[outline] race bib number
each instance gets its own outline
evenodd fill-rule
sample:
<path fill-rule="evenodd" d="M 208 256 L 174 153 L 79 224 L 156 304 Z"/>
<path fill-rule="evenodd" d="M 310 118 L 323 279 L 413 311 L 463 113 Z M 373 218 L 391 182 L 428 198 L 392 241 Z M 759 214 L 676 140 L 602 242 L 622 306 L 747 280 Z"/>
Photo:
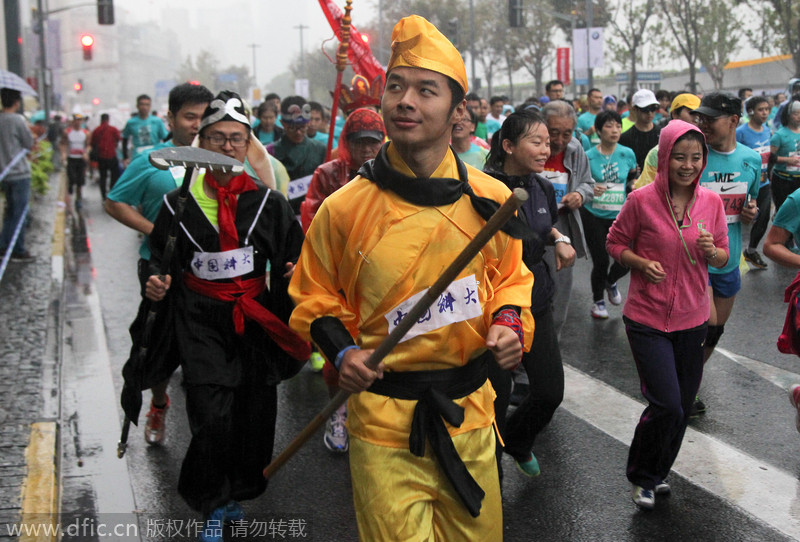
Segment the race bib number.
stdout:
<path fill-rule="evenodd" d="M 303 197 L 307 194 L 312 177 L 312 174 L 298 179 L 291 180 L 288 185 L 288 199 L 290 200 Z"/>
<path fill-rule="evenodd" d="M 741 213 L 745 203 L 748 185 L 743 182 L 715 182 L 702 185 L 719 195 L 723 202 L 726 216 L 726 220 L 728 224 L 739 222 Z"/>
<path fill-rule="evenodd" d="M 549 180 L 553 187 L 555 192 L 555 198 L 559 209 L 564 205 L 560 202 L 567 191 L 568 174 L 566 172 L 552 171 L 545 171 L 541 175 Z"/>
<path fill-rule="evenodd" d="M 254 271 L 253 249 L 252 245 L 228 251 L 220 252 L 195 252 L 191 265 L 192 273 L 199 278 L 207 280 L 229 279 L 245 275 Z"/>
<path fill-rule="evenodd" d="M 625 200 L 625 183 L 606 183 L 607 189 L 600 197 L 595 197 L 592 202 L 592 207 L 595 209 L 619 212 L 621 210 Z"/>
<path fill-rule="evenodd" d="M 427 312 L 422 315 L 400 342 L 406 341 L 420 335 L 446 326 L 455 323 L 481 316 L 483 312 L 478 297 L 478 285 L 474 274 L 451 283 L 445 292 L 439 296 L 438 300 L 428 308 Z M 425 296 L 427 289 L 416 294 L 391 310 L 385 317 L 389 326 L 389 334 L 398 326 L 418 300 Z"/>
<path fill-rule="evenodd" d="M 786 167 L 786 171 L 795 173 L 800 172 L 800 166 L 788 165 Z M 800 156 L 800 151 L 793 151 L 788 153 L 789 158 L 790 157 L 795 157 Z"/>

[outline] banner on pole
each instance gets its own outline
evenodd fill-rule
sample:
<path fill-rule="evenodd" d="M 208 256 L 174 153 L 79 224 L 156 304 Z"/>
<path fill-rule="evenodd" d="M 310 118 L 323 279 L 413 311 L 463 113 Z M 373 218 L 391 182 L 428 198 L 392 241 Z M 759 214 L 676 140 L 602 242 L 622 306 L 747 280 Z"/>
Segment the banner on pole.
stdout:
<path fill-rule="evenodd" d="M 570 68 L 570 48 L 566 47 L 558 47 L 556 53 L 556 78 L 560 80 L 567 86 L 571 83 Z"/>
<path fill-rule="evenodd" d="M 602 27 L 594 27 L 590 29 L 588 42 L 587 40 L 587 28 L 576 28 L 573 32 L 574 63 L 576 71 L 584 71 L 588 68 L 599 68 L 603 67 L 604 50 L 604 36 Z"/>

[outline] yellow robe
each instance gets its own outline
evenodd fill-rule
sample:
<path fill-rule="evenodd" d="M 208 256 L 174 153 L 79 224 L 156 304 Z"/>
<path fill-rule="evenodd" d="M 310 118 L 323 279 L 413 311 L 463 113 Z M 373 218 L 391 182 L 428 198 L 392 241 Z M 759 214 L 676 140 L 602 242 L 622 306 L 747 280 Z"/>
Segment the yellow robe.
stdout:
<path fill-rule="evenodd" d="M 375 348 L 388 334 L 389 325 L 385 315 L 405 300 L 430 286 L 485 223 L 465 195 L 452 204 L 436 207 L 417 206 L 359 176 L 325 200 L 308 231 L 299 261 L 288 290 L 296 305 L 289 325 L 305 338 L 310 338 L 310 324 L 318 318 L 331 315 L 342 321 L 362 349 Z M 485 338 L 494 313 L 505 304 L 521 307 L 526 351 L 530 346 L 533 334 L 533 319 L 529 311 L 533 276 L 523 263 L 521 242 L 501 233 L 495 236 L 470 263 L 458 278 L 475 275 L 483 315 L 436 329 L 400 343 L 384 360 L 386 371 L 428 370 L 462 366 L 485 351 Z M 351 397 L 348 406 L 348 429 L 351 436 L 374 444 L 392 447 L 407 447 L 415 401 L 402 400 L 364 392 Z M 448 426 L 451 436 L 492 425 L 494 392 L 488 380 L 481 388 L 456 402 L 465 408 L 465 419 L 460 428 Z M 503 202 L 511 193 L 504 184 L 467 165 L 470 184 L 477 195 Z M 455 158 L 450 150 L 432 177 L 458 178 Z M 392 167 L 409 177 L 413 174 L 390 144 L 388 155 Z"/>

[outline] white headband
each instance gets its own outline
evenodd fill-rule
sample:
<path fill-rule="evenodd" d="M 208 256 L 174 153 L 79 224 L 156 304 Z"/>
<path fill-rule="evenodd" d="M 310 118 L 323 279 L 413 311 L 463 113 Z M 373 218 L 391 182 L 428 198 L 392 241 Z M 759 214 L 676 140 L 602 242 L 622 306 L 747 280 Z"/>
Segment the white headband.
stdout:
<path fill-rule="evenodd" d="M 231 117 L 231 120 L 237 121 L 250 127 L 250 122 L 247 116 L 236 110 L 237 106 L 243 109 L 243 105 L 240 99 L 236 98 L 232 98 L 225 102 L 220 99 L 215 99 L 209 104 L 209 108 L 217 110 L 201 120 L 200 130 L 211 124 L 221 121 L 227 116 Z"/>

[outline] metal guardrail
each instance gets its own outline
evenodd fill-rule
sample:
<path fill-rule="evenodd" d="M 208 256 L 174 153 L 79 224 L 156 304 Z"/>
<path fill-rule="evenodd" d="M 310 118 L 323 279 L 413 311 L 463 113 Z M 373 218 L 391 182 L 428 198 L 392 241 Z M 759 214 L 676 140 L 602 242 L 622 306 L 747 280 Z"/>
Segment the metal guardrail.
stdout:
<path fill-rule="evenodd" d="M 12 237 L 0 263 L 0 282 L 1 282 L 14 247 L 27 217 L 30 205 L 28 201 L 16 226 Z M 0 174 L 0 183 L 7 176 L 12 167 L 25 157 L 29 151 L 26 149 L 22 149 L 13 158 Z"/>

